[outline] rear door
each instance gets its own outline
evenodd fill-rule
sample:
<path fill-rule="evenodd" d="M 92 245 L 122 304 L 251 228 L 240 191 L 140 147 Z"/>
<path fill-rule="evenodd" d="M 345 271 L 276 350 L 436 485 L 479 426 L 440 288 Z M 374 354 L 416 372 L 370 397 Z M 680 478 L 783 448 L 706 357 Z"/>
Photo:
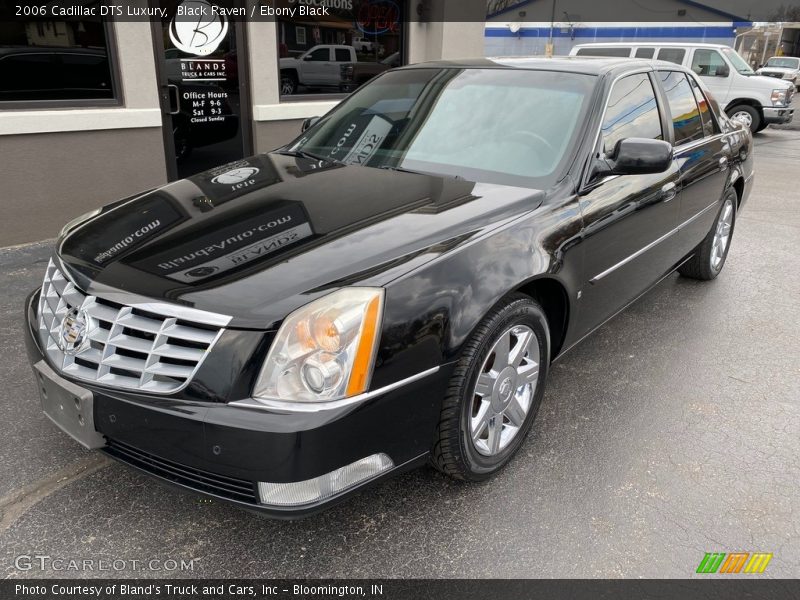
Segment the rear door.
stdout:
<path fill-rule="evenodd" d="M 676 160 L 680 170 L 680 187 L 681 191 L 679 221 L 682 225 L 679 237 L 682 253 L 687 254 L 702 241 L 712 226 L 725 187 L 729 169 L 728 158 L 730 151 L 726 137 L 722 135 L 716 119 L 704 94 L 692 76 L 680 71 L 660 70 L 658 74 L 658 80 L 667 100 L 667 106 L 672 126 Z"/>
<path fill-rule="evenodd" d="M 581 209 L 584 222 L 583 236 L 585 277 L 588 283 L 583 289 L 583 305 L 591 308 L 581 312 L 579 328 L 582 335 L 611 316 L 643 292 L 669 270 L 679 258 L 671 235 L 677 225 L 679 203 L 677 199 L 677 167 L 674 162 L 665 173 L 642 175 L 610 176 L 588 183 L 581 197 Z M 646 71 L 618 78 L 609 92 L 596 151 L 610 154 L 619 140 L 632 137 L 664 140 L 665 121 L 659 111 L 652 78 Z"/>

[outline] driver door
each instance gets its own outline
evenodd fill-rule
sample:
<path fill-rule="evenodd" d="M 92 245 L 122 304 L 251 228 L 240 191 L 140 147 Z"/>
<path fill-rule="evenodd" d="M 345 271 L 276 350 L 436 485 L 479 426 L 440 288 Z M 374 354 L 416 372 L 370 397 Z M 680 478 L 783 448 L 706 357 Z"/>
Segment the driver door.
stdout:
<path fill-rule="evenodd" d="M 590 181 L 579 199 L 583 218 L 584 276 L 580 314 L 578 326 L 581 335 L 587 333 L 613 315 L 645 291 L 678 262 L 677 238 L 673 234 L 679 219 L 678 182 L 678 168 L 674 161 L 664 173 L 639 175 L 607 176 L 598 181 Z M 625 76 L 614 82 L 608 97 L 598 142 L 597 152 L 611 153 L 619 140 L 633 137 L 665 140 L 665 123 L 657 103 L 651 74 L 645 72 Z"/>
<path fill-rule="evenodd" d="M 311 85 L 318 84 L 325 84 L 328 78 L 328 73 L 332 70 L 331 53 L 331 48 L 327 47 L 321 47 L 313 50 L 304 57 L 303 71 L 305 74 L 305 79 L 302 83 Z"/>

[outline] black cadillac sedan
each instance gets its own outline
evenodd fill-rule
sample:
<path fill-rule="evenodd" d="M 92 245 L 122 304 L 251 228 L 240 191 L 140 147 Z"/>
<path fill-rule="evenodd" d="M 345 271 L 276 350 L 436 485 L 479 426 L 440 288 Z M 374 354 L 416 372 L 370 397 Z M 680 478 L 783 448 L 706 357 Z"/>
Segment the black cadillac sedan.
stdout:
<path fill-rule="evenodd" d="M 551 363 L 673 271 L 694 279 L 713 280 L 724 267 L 736 222 L 753 184 L 752 137 L 747 129 L 729 120 L 693 73 L 668 62 L 579 58 L 569 59 L 498 59 L 424 64 L 386 72 L 320 119 L 306 121 L 301 137 L 277 151 L 242 160 L 112 204 L 65 226 L 40 289 L 27 299 L 27 345 L 46 416 L 77 441 L 162 480 L 280 518 L 311 513 L 381 479 L 427 462 L 456 479 L 483 480 L 500 470 L 519 449 L 536 416 Z"/>

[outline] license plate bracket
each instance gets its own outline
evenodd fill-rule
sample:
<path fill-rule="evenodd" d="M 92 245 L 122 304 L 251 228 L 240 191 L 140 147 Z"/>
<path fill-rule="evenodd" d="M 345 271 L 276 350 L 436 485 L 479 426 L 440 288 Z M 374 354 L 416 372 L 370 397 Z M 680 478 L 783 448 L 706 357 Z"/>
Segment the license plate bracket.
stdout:
<path fill-rule="evenodd" d="M 94 423 L 93 396 L 92 392 L 76 385 L 59 376 L 43 359 L 33 366 L 34 373 L 41 401 L 42 408 L 46 416 L 64 432 L 88 449 L 96 449 L 106 446 L 105 437 L 95 429 Z"/>

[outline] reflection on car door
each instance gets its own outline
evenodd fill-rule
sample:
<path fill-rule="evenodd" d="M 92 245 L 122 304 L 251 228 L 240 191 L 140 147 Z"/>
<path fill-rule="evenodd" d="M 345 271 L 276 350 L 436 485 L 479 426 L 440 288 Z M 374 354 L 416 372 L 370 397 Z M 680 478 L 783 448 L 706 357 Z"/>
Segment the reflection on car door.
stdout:
<path fill-rule="evenodd" d="M 658 71 L 658 78 L 666 96 L 674 134 L 675 158 L 680 170 L 680 183 L 681 193 L 679 222 L 683 224 L 679 237 L 680 248 L 685 255 L 701 242 L 710 229 L 716 216 L 716 207 L 721 199 L 729 169 L 728 161 L 729 151 L 727 139 L 722 135 L 706 98 L 694 78 L 678 71 Z"/>
<path fill-rule="evenodd" d="M 677 225 L 679 204 L 677 200 L 677 167 L 674 162 L 667 171 L 659 174 L 611 176 L 593 184 L 580 200 L 584 223 L 584 262 L 586 283 L 581 304 L 592 308 L 582 311 L 578 327 L 582 335 L 611 316 L 648 288 L 672 267 L 679 258 L 671 233 Z M 626 76 L 616 81 L 609 95 L 600 133 L 597 151 L 611 153 L 619 140 L 632 137 L 664 139 L 663 130 L 665 124 L 659 111 L 651 78 L 646 72 Z"/>

